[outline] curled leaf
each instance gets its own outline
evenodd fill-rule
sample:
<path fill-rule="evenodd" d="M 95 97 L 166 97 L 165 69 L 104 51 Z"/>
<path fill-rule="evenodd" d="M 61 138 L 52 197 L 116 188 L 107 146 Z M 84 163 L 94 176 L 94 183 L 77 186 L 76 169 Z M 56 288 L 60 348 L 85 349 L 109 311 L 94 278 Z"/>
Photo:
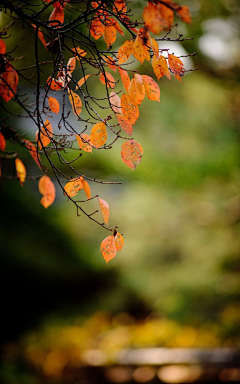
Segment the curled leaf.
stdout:
<path fill-rule="evenodd" d="M 40 202 L 43 206 L 44 208 L 48 208 L 51 204 L 52 205 L 55 200 L 56 192 L 55 187 L 53 183 L 50 178 L 46 175 L 43 175 L 39 181 L 38 188 L 39 186 L 39 191 L 43 196 Z"/>
<path fill-rule="evenodd" d="M 143 150 L 142 146 L 138 142 L 134 140 L 132 140 L 124 142 L 121 148 L 121 157 L 124 163 L 133 170 L 134 170 L 141 160 L 143 155 Z"/>
<path fill-rule="evenodd" d="M 47 50 L 47 44 L 45 39 L 43 33 L 39 27 L 38 32 L 38 37 L 39 39 L 42 43 Z M 36 30 L 36 25 L 32 24 L 31 25 L 33 26 L 34 30 Z"/>
<path fill-rule="evenodd" d="M 25 138 L 24 142 L 30 154 L 40 169 L 41 169 L 40 159 L 40 155 L 38 153 L 36 146 L 30 141 L 26 139 Z"/>
<path fill-rule="evenodd" d="M 90 138 L 91 143 L 94 147 L 98 148 L 104 145 L 107 140 L 107 131 L 105 125 L 105 123 L 101 122 L 94 125 L 91 131 Z"/>
<path fill-rule="evenodd" d="M 117 252 L 115 241 L 115 239 L 113 235 L 107 237 L 102 241 L 101 245 L 100 250 L 104 259 L 108 265 L 108 262 L 114 258 Z"/>
<path fill-rule="evenodd" d="M 100 80 L 102 84 L 106 84 L 108 88 L 114 89 L 116 84 L 114 77 L 108 72 L 105 71 L 105 74 L 102 72 L 99 77 Z"/>
<path fill-rule="evenodd" d="M 171 70 L 174 74 L 177 79 L 181 81 L 182 80 L 178 78 L 184 76 L 185 70 L 182 61 L 177 57 L 171 54 L 169 54 L 168 57 L 169 66 Z"/>
<path fill-rule="evenodd" d="M 21 186 L 23 186 L 24 180 L 25 182 L 26 174 L 26 169 L 22 161 L 18 158 L 16 158 L 15 161 L 15 165 L 18 179 L 19 179 Z"/>
<path fill-rule="evenodd" d="M 90 73 L 89 75 L 87 75 L 81 78 L 78 82 L 76 88 L 76 90 L 83 85 L 86 81 L 91 75 Z"/>
<path fill-rule="evenodd" d="M 100 198 L 98 198 L 99 203 L 103 218 L 105 223 L 108 225 L 109 215 L 109 207 L 108 203 L 104 200 Z"/>
<path fill-rule="evenodd" d="M 87 199 L 90 199 L 91 197 L 91 189 L 88 183 L 88 182 L 83 179 L 82 182 L 83 188 L 86 195 Z"/>

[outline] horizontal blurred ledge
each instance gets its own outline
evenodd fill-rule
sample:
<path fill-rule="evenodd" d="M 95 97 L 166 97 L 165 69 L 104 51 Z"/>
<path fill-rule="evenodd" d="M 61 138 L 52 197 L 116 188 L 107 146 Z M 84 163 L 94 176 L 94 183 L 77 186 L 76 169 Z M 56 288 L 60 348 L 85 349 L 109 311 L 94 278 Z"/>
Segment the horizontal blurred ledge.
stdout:
<path fill-rule="evenodd" d="M 240 366 L 240 350 L 229 348 L 197 349 L 199 348 L 145 348 L 143 349 L 122 349 L 117 355 L 115 359 L 115 364 L 126 365 L 159 365 L 182 364 L 190 365 L 191 364 L 211 365 L 232 366 Z"/>

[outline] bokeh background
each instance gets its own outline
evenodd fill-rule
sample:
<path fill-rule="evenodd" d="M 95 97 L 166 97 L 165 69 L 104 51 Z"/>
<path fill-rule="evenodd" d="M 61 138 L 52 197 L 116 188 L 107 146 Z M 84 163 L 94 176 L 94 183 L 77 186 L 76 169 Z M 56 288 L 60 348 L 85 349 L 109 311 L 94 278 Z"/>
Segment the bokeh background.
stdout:
<path fill-rule="evenodd" d="M 112 150 L 83 155 L 76 165 L 82 173 L 105 180 L 123 182 L 121 186 L 90 185 L 94 194 L 98 194 L 110 204 L 110 225 L 117 225 L 125 238 L 125 248 L 106 266 L 98 246 L 107 235 L 105 231 L 92 223 L 85 216 L 77 217 L 75 207 L 57 190 L 56 203 L 46 210 L 41 206 L 37 182 L 27 181 L 22 189 L 17 181 L 1 180 L 1 266 L 2 302 L 1 308 L 2 382 L 10 384 L 75 383 L 95 383 L 97 379 L 82 378 L 80 368 L 84 366 L 110 366 L 117 352 L 123 348 L 150 347 L 238 348 L 240 344 L 239 322 L 240 316 L 240 271 L 238 230 L 239 226 L 239 121 L 240 114 L 239 71 L 240 56 L 239 49 L 239 5 L 237 0 L 193 0 L 179 3 L 189 5 L 193 20 L 192 26 L 179 25 L 178 32 L 195 38 L 182 44 L 169 42 L 168 46 L 177 56 L 197 51 L 197 55 L 183 59 L 187 68 L 200 68 L 185 75 L 181 84 L 176 80 L 160 79 L 161 103 L 145 100 L 140 108 L 140 119 L 134 127 L 134 137 L 144 147 L 144 155 L 141 163 L 133 173 L 120 159 L 120 142 Z M 16 20 L 7 43 L 9 50 L 15 47 L 15 56 L 26 56 L 24 65 L 32 64 L 34 53 L 28 50 L 34 37 L 27 25 L 23 30 Z M 18 119 L 12 124 L 30 139 L 36 134 L 29 121 Z M 18 148 L 29 174 L 38 174 L 37 168 L 28 154 Z M 104 86 L 90 77 L 87 85 L 97 94 L 103 94 Z M 120 371 L 115 375 L 108 372 L 108 382 L 131 382 Z M 3 175 L 13 174 L 14 164 L 2 162 Z M 135 15 L 139 14 L 144 2 L 136 1 L 130 3 Z M 154 77 L 150 64 L 145 64 L 141 72 Z M 2 13 L 0 22 L 5 25 L 11 20 Z M 239 371 L 230 377 L 234 381 L 240 381 Z M 46 52 L 43 47 L 40 51 L 41 59 L 46 59 Z M 135 374 L 134 382 L 141 382 L 142 375 Z M 222 374 L 222 381 L 231 381 L 227 375 Z M 8 108 L 16 108 L 11 101 Z M 32 89 L 25 88 L 29 96 Z M 15 67 L 23 66 L 20 60 Z M 7 149 L 14 148 L 8 142 Z"/>

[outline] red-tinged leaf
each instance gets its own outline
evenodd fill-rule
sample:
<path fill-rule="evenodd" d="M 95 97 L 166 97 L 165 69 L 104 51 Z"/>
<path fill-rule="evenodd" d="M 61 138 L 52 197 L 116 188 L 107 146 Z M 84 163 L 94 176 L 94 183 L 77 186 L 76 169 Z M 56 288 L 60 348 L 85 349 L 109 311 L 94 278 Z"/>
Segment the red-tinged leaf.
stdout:
<path fill-rule="evenodd" d="M 90 136 L 87 134 L 83 134 L 79 135 L 76 135 L 76 137 L 78 144 L 80 148 L 81 149 L 86 152 L 90 152 L 91 154 L 92 150 L 92 146 L 89 144 L 88 144 L 90 141 Z"/>
<path fill-rule="evenodd" d="M 83 179 L 82 182 L 84 191 L 88 200 L 89 199 L 91 198 L 91 190 L 89 185 L 88 182 Z"/>
<path fill-rule="evenodd" d="M 90 141 L 93 146 L 97 148 L 98 148 L 102 146 L 106 143 L 107 139 L 107 132 L 106 128 L 105 123 L 101 122 L 94 125 L 91 131 L 90 137 Z"/>
<path fill-rule="evenodd" d="M 76 57 L 79 61 L 81 57 L 85 57 L 87 54 L 88 53 L 79 47 L 75 47 L 77 48 L 73 48 L 72 51 L 73 52 L 75 57 Z"/>
<path fill-rule="evenodd" d="M 64 188 L 65 192 L 63 193 L 66 195 L 68 195 L 68 197 L 73 197 L 78 194 L 79 191 L 83 189 L 83 186 L 81 178 L 76 178 L 78 179 L 74 179 L 67 183 Z"/>
<path fill-rule="evenodd" d="M 115 65 L 115 60 L 112 58 L 106 55 L 105 57 L 104 55 L 104 59 L 107 64 L 111 70 L 112 69 L 115 73 L 117 69 L 116 63 Z"/>
<path fill-rule="evenodd" d="M 78 95 L 74 92 L 72 90 L 68 89 L 69 100 L 71 104 L 72 108 L 72 109 L 74 113 L 77 117 L 81 114 L 82 110 L 82 102 L 79 95 Z"/>
<path fill-rule="evenodd" d="M 143 83 L 148 99 L 153 100 L 160 102 L 160 90 L 158 84 L 150 77 L 146 75 L 142 75 Z"/>
<path fill-rule="evenodd" d="M 128 93 L 131 98 L 139 105 L 141 104 L 145 96 L 145 89 L 143 85 L 143 81 L 141 76 L 137 74 L 135 74 L 133 79 L 131 81 L 129 87 Z"/>
<path fill-rule="evenodd" d="M 47 86 L 49 86 L 50 89 L 54 91 L 57 91 L 61 89 L 62 87 L 62 81 L 58 81 L 52 78 L 50 77 L 52 76 L 49 76 L 46 82 Z"/>
<path fill-rule="evenodd" d="M 0 133 L 0 150 L 3 151 L 4 151 L 6 146 L 6 142 L 5 138 L 1 132 Z"/>
<path fill-rule="evenodd" d="M 102 84 L 106 84 L 108 88 L 114 89 L 116 85 L 115 79 L 114 78 L 110 73 L 105 71 L 105 75 L 103 72 L 99 75 L 99 78 Z"/>
<path fill-rule="evenodd" d="M 126 40 L 123 45 L 119 48 L 117 55 L 119 65 L 127 61 L 131 54 L 133 53 L 134 49 L 134 44 L 132 40 Z"/>
<path fill-rule="evenodd" d="M 116 39 L 116 30 L 114 26 L 112 25 L 107 25 L 105 26 L 104 27 L 104 39 L 108 49 L 109 48 L 112 46 Z"/>
<path fill-rule="evenodd" d="M 104 221 L 108 226 L 109 214 L 109 207 L 108 203 L 104 200 L 100 198 L 98 198 L 99 205 L 101 210 Z"/>
<path fill-rule="evenodd" d="M 168 30 L 172 27 L 174 20 L 174 14 L 173 10 L 166 6 L 160 3 L 159 2 L 156 6 L 158 14 L 158 18 L 160 19 L 160 23 L 162 27 L 162 30 Z M 171 3 L 173 4 L 174 3 L 170 2 Z M 168 4 L 170 5 L 172 4 Z"/>
<path fill-rule="evenodd" d="M 121 104 L 121 100 L 119 96 L 114 92 L 112 91 L 110 95 L 109 101 L 111 105 L 112 110 L 116 113 L 121 114 L 122 114 Z"/>
<path fill-rule="evenodd" d="M 166 59 L 162 54 L 158 59 L 156 56 L 153 57 L 152 62 L 152 66 L 155 74 L 158 79 L 158 80 L 165 75 L 170 81 L 171 79 L 171 75 L 169 70 L 168 67 Z"/>
<path fill-rule="evenodd" d="M 83 85 L 86 81 L 91 75 L 90 73 L 89 75 L 87 75 L 81 78 L 78 82 L 76 88 L 76 90 Z"/>
<path fill-rule="evenodd" d="M 148 61 L 150 60 L 149 47 L 150 49 L 150 36 L 146 28 L 140 28 L 139 30 L 136 38 L 133 45 L 133 54 L 135 58 L 141 62 L 142 65 L 145 59 Z"/>
<path fill-rule="evenodd" d="M 26 169 L 22 161 L 18 158 L 15 159 L 15 164 L 18 180 L 19 178 L 20 184 L 22 187 L 23 185 L 23 184 L 26 178 Z"/>
<path fill-rule="evenodd" d="M 58 114 L 60 110 L 60 106 L 58 100 L 53 97 L 48 97 L 48 101 L 49 107 L 52 112 L 56 114 Z"/>
<path fill-rule="evenodd" d="M 56 192 L 54 184 L 48 176 L 45 175 L 40 178 L 38 186 L 39 187 L 39 191 L 43 196 L 41 199 L 40 203 L 42 204 L 44 208 L 48 208 L 51 204 L 52 205 L 55 200 Z"/>
<path fill-rule="evenodd" d="M 90 29 L 90 33 L 95 40 L 99 39 L 104 33 L 104 26 L 101 21 L 99 16 L 95 16 L 97 17 L 94 17 L 91 23 Z"/>
<path fill-rule="evenodd" d="M 111 21 L 111 24 L 116 30 L 118 32 L 122 35 L 124 36 L 124 33 L 119 24 L 117 21 L 111 18 L 108 19 Z"/>
<path fill-rule="evenodd" d="M 156 5 L 150 2 L 148 2 L 148 4 L 144 9 L 143 14 L 143 18 L 145 25 L 145 26 L 147 29 L 155 34 L 158 34 L 163 30 L 162 21 L 161 15 Z"/>
<path fill-rule="evenodd" d="M 182 61 L 177 57 L 173 55 L 169 54 L 168 56 L 168 60 L 169 66 L 171 70 L 174 74 L 177 79 L 179 80 L 179 76 L 180 77 L 184 76 L 185 70 Z"/>
<path fill-rule="evenodd" d="M 59 28 L 64 21 L 64 12 L 62 8 L 63 7 L 55 7 L 52 12 L 49 18 L 49 21 L 51 21 L 50 25 L 51 27 L 56 26 L 54 27 Z"/>
<path fill-rule="evenodd" d="M 117 251 L 115 241 L 115 239 L 113 235 L 107 237 L 102 241 L 100 249 L 101 252 L 103 257 L 107 264 L 111 260 L 116 256 Z"/>
<path fill-rule="evenodd" d="M 0 94 L 3 99 L 7 102 L 11 100 L 15 95 L 17 89 L 18 79 L 18 75 L 16 71 L 8 61 L 6 61 L 5 64 L 5 70 L 0 76 Z"/>
<path fill-rule="evenodd" d="M 122 111 L 127 120 L 133 125 L 135 124 L 139 116 L 139 112 L 138 105 L 133 101 L 129 95 L 123 94 L 121 98 L 121 103 Z"/>
<path fill-rule="evenodd" d="M 6 52 L 6 46 L 5 42 L 1 39 L 0 40 L 0 54 L 4 55 Z"/>
<path fill-rule="evenodd" d="M 26 139 L 25 138 L 24 142 L 30 154 L 40 169 L 41 169 L 40 159 L 40 155 L 39 155 L 36 147 L 33 143 Z"/>
<path fill-rule="evenodd" d="M 127 93 L 129 88 L 130 83 L 130 79 L 128 74 L 127 71 L 119 67 L 118 68 L 118 69 L 121 79 L 123 85 L 126 91 Z"/>
<path fill-rule="evenodd" d="M 143 155 L 143 150 L 142 146 L 138 142 L 134 140 L 132 140 L 124 142 L 121 148 L 121 157 L 123 162 L 129 167 L 133 170 L 134 170 L 141 160 Z"/>
<path fill-rule="evenodd" d="M 46 147 L 51 141 L 52 136 L 53 138 L 53 130 L 52 125 L 47 118 L 46 120 L 43 127 L 41 127 L 40 138 L 39 140 L 39 132 L 37 131 L 35 135 L 35 138 L 38 143 L 38 147 L 41 151 L 43 145 L 43 147 Z"/>
<path fill-rule="evenodd" d="M 124 245 L 124 240 L 122 235 L 118 232 L 117 233 L 114 237 L 115 239 L 115 245 L 118 253 L 119 252 L 120 252 Z"/>
<path fill-rule="evenodd" d="M 38 37 L 39 39 L 42 43 L 47 50 L 47 44 L 44 36 L 43 33 L 39 27 L 38 32 Z M 36 25 L 32 24 L 31 24 L 34 29 L 35 31 L 36 29 Z"/>
<path fill-rule="evenodd" d="M 177 16 L 184 22 L 190 24 L 191 24 L 192 20 L 191 21 L 191 16 L 188 6 L 184 5 L 180 7 L 179 7 L 177 11 L 176 12 Z"/>
<path fill-rule="evenodd" d="M 121 127 L 128 135 L 132 136 L 133 129 L 131 124 L 124 115 L 118 114 L 116 114 L 117 119 Z"/>
<path fill-rule="evenodd" d="M 71 57 L 73 58 L 69 58 L 67 65 L 67 70 L 70 74 L 71 73 L 75 70 L 76 64 L 76 57 Z"/>
<path fill-rule="evenodd" d="M 127 8 L 126 4 L 124 0 L 117 0 L 115 1 L 114 2 L 113 7 L 113 11 L 116 12 L 117 12 L 121 13 L 122 16 L 122 13 L 125 13 L 127 12 Z"/>

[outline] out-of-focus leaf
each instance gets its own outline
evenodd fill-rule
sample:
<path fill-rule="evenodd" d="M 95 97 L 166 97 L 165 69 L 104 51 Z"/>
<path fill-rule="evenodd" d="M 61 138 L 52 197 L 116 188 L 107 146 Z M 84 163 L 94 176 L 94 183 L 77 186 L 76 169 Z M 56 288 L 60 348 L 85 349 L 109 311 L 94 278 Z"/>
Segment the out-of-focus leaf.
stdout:
<path fill-rule="evenodd" d="M 104 221 L 108 226 L 109 214 L 109 207 L 108 203 L 104 200 L 100 198 L 98 198 L 99 204 L 102 214 Z"/>
<path fill-rule="evenodd" d="M 121 157 L 124 163 L 133 170 L 134 170 L 141 160 L 143 155 L 143 150 L 142 146 L 138 142 L 134 140 L 132 140 L 124 142 L 121 148 Z"/>
<path fill-rule="evenodd" d="M 26 178 L 26 169 L 22 161 L 18 158 L 16 158 L 15 161 L 15 165 L 18 179 L 19 179 L 21 186 L 23 186 L 23 184 Z"/>
<path fill-rule="evenodd" d="M 48 208 L 51 204 L 52 205 L 55 200 L 56 192 L 55 187 L 53 183 L 50 178 L 46 175 L 43 175 L 39 181 L 38 188 L 39 186 L 39 191 L 43 196 L 41 199 L 40 203 L 42 204 L 44 208 Z"/>

